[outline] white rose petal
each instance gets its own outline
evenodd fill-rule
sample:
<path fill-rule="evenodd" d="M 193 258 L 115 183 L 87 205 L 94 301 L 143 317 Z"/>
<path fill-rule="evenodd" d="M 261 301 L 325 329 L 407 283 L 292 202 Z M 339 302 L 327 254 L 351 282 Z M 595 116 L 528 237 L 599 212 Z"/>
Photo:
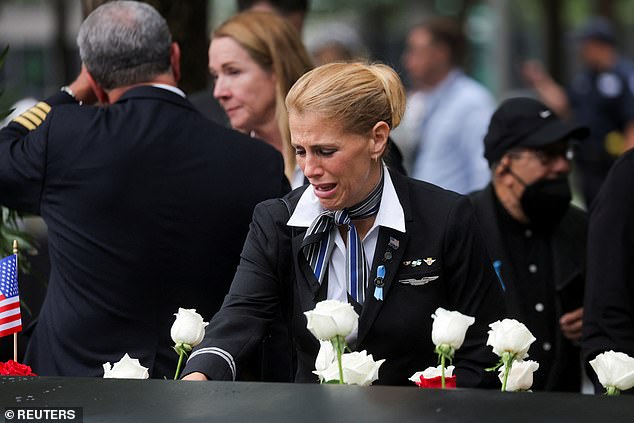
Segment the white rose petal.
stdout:
<path fill-rule="evenodd" d="M 530 346 L 536 339 L 525 325 L 514 319 L 505 319 L 490 324 L 491 330 L 488 332 L 489 336 L 487 341 L 487 345 L 491 345 L 495 354 L 501 357 L 504 352 L 516 353 L 515 360 L 522 360 L 528 356 L 528 350 Z"/>
<path fill-rule="evenodd" d="M 623 352 L 608 351 L 597 355 L 597 357 L 589 362 L 596 373 L 600 382 L 605 388 L 614 387 L 622 391 L 634 387 L 634 359 Z"/>
<path fill-rule="evenodd" d="M 457 350 L 461 347 L 464 341 L 467 329 L 475 322 L 475 318 L 470 316 L 465 315 L 457 311 L 449 311 L 439 307 L 432 316 L 434 320 L 432 328 L 432 341 L 437 346 L 445 344 L 450 346 Z"/>
<path fill-rule="evenodd" d="M 135 379 L 148 379 L 149 377 L 148 368 L 142 366 L 138 359 L 133 359 L 126 353 L 121 359 L 113 365 L 108 362 L 103 364 L 104 374 L 103 378 Z"/>
<path fill-rule="evenodd" d="M 415 383 L 419 383 L 420 381 L 420 377 L 423 376 L 424 372 L 425 371 L 419 371 L 415 373 L 407 380 L 409 380 Z M 431 367 L 427 369 L 426 370 L 433 368 Z"/>
<path fill-rule="evenodd" d="M 436 367 L 429 367 L 423 371 L 423 377 L 427 379 L 438 377 L 442 376 L 442 366 L 440 365 Z M 445 377 L 451 377 L 455 368 L 455 366 L 447 366 L 445 370 Z"/>
<path fill-rule="evenodd" d="M 345 384 L 353 384 L 363 386 L 369 386 L 373 382 L 378 379 L 378 370 L 385 360 L 383 359 L 375 362 L 371 354 L 369 354 L 365 351 L 348 353 L 342 355 L 342 366 Z M 339 371 L 336 359 L 328 368 L 322 371 L 314 371 L 322 381 L 339 380 Z"/>
<path fill-rule="evenodd" d="M 323 371 L 327 369 L 333 362 L 336 362 L 337 357 L 331 342 L 329 341 L 320 341 L 320 349 L 315 362 L 315 367 L 316 371 Z"/>
<path fill-rule="evenodd" d="M 533 374 L 539 367 L 539 363 L 531 360 L 525 361 L 514 361 L 507 379 L 506 391 L 517 391 L 521 390 L 525 391 L 530 389 L 533 383 Z M 500 368 L 499 379 L 503 384 L 504 374 L 504 366 Z"/>
<path fill-rule="evenodd" d="M 197 313 L 195 309 L 187 309 L 179 308 L 175 321 L 172 326 L 170 333 L 173 341 L 177 344 L 185 344 L 193 347 L 199 344 L 203 340 L 205 333 L 205 327 L 210 323 L 204 322 L 201 315 Z"/>
<path fill-rule="evenodd" d="M 334 300 L 325 300 L 316 304 L 315 309 L 304 313 L 307 318 L 307 328 L 317 339 L 325 341 L 329 340 L 337 336 L 347 337 L 352 332 L 357 329 L 359 317 L 350 304 L 341 302 Z"/>
<path fill-rule="evenodd" d="M 436 367 L 429 367 L 423 371 L 417 372 L 410 377 L 409 380 L 415 383 L 421 382 L 420 381 L 421 376 L 426 379 L 429 379 L 442 376 L 442 366 L 440 365 Z M 452 377 L 455 366 L 450 365 L 445 368 L 445 377 Z"/>

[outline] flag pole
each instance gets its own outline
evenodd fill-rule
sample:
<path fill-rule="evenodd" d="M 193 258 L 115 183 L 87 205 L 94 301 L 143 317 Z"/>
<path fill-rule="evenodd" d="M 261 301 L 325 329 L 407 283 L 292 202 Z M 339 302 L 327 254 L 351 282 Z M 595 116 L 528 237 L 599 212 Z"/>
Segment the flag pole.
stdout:
<path fill-rule="evenodd" d="M 13 360 L 17 362 L 18 360 L 18 339 L 17 337 L 18 335 L 16 331 L 13 335 Z M 18 253 L 19 249 L 18 246 L 18 242 L 17 240 L 13 240 L 13 252 L 16 256 L 16 274 L 17 276 L 18 268 Z"/>

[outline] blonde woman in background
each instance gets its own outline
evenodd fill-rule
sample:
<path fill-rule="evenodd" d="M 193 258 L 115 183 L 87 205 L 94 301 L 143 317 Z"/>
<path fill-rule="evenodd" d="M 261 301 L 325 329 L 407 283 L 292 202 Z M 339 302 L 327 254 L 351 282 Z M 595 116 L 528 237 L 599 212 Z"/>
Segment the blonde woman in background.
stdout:
<path fill-rule="evenodd" d="M 312 63 L 296 29 L 285 19 L 273 13 L 256 11 L 249 11 L 235 15 L 222 24 L 213 32 L 209 50 L 209 69 L 215 81 L 213 95 L 221 104 L 228 116 L 232 127 L 240 131 L 261 139 L 278 149 L 284 157 L 286 175 L 294 188 L 304 184 L 304 176 L 297 166 L 295 152 L 290 143 L 290 135 L 286 110 L 284 100 L 289 90 L 299 77 L 312 68 Z"/>

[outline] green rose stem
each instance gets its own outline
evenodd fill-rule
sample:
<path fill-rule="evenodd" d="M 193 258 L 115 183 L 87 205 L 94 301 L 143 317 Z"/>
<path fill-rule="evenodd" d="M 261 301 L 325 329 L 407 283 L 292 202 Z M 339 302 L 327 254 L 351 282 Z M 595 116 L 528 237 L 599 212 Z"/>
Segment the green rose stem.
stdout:
<path fill-rule="evenodd" d="M 435 351 L 438 355 L 441 366 L 441 388 L 444 389 L 446 388 L 445 375 L 446 361 L 447 359 L 451 363 L 455 350 L 451 345 L 445 344 L 441 344 L 435 347 Z"/>
<path fill-rule="evenodd" d="M 339 383 L 344 385 L 344 379 L 342 363 L 342 356 L 346 347 L 345 337 L 338 335 L 331 339 L 331 342 L 337 354 L 338 365 L 339 371 Z"/>
<path fill-rule="evenodd" d="M 179 354 L 179 358 L 174 378 L 174 380 L 177 380 L 180 373 L 183 360 L 184 357 L 187 356 L 187 351 L 191 351 L 192 349 L 191 345 L 185 344 L 177 344 L 174 348 L 175 351 Z"/>
<path fill-rule="evenodd" d="M 443 355 L 441 355 L 441 388 L 444 389 L 445 389 L 446 385 L 445 380 L 445 356 Z"/>
<path fill-rule="evenodd" d="M 606 395 L 613 396 L 620 395 L 620 390 L 614 386 L 608 386 L 607 388 Z"/>
<path fill-rule="evenodd" d="M 513 353 L 507 351 L 503 353 L 502 357 L 502 361 L 504 365 L 504 375 L 501 390 L 503 392 L 507 391 L 506 390 L 506 388 L 508 377 L 512 367 L 512 364 L 516 355 L 517 354 Z"/>

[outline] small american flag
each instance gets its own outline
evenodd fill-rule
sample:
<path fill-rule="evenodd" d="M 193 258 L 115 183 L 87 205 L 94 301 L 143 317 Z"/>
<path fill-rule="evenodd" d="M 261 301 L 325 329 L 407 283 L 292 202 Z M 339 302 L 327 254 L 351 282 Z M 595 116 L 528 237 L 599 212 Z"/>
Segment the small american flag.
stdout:
<path fill-rule="evenodd" d="M 6 336 L 22 330 L 19 295 L 18 291 L 17 272 L 17 255 L 11 255 L 0 260 L 0 337 Z"/>

